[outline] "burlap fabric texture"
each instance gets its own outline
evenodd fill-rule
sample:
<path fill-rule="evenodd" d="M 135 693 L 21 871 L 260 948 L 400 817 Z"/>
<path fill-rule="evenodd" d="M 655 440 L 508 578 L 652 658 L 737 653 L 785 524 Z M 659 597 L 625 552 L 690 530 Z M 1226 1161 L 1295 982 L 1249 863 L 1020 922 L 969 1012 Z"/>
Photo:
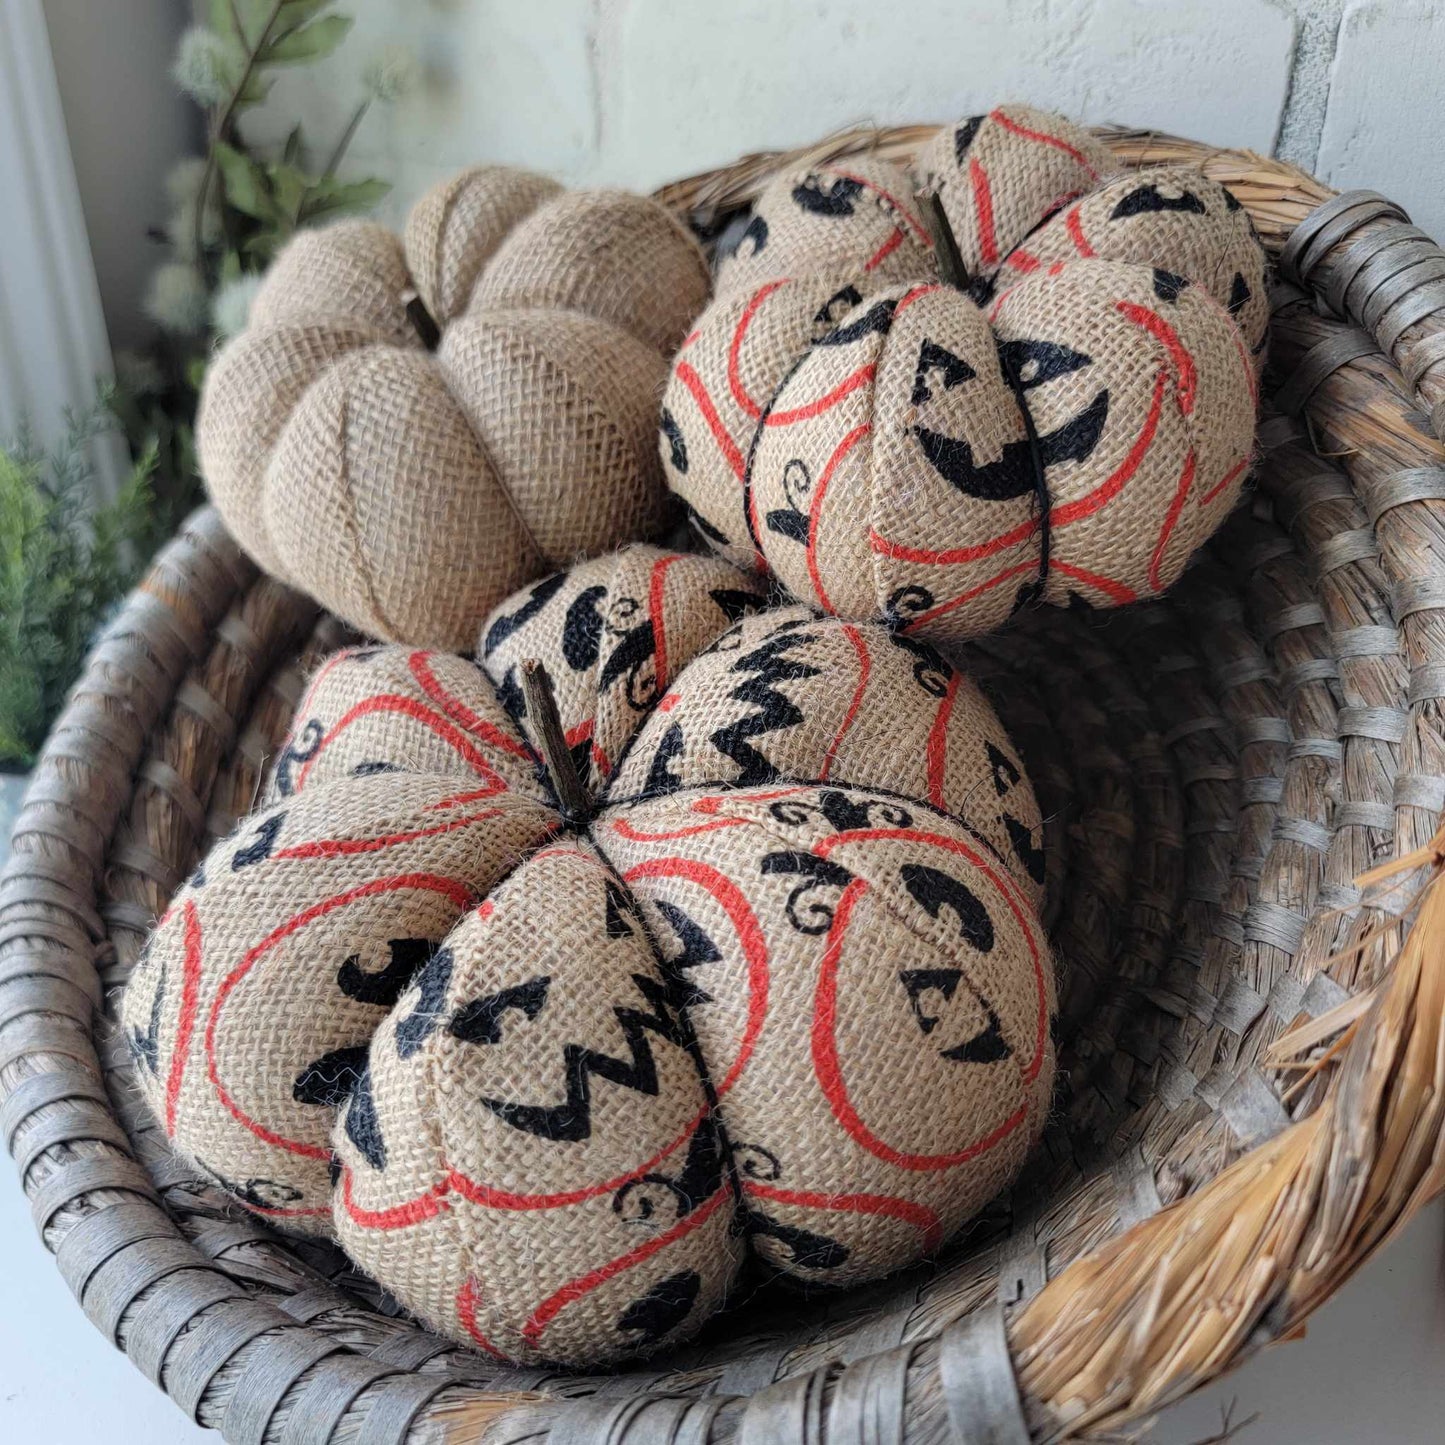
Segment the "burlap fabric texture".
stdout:
<path fill-rule="evenodd" d="M 371 222 L 351 221 L 297 236 L 278 257 L 255 300 L 247 329 L 220 354 L 208 373 L 197 426 L 198 457 L 210 491 L 233 534 L 259 563 L 371 636 L 460 651 L 472 646 L 481 619 L 511 591 L 554 568 L 660 530 L 668 511 L 655 445 L 657 407 L 671 353 L 708 297 L 708 268 L 696 243 L 663 207 L 644 197 L 609 191 L 566 191 L 542 177 L 502 167 L 481 167 L 441 184 L 417 203 L 400 238 Z M 407 313 L 414 292 L 437 330 Z"/>
<path fill-rule="evenodd" d="M 389 645 L 350 649 L 326 662 L 301 703 L 266 806 L 214 852 L 179 894 L 137 968 L 122 1009 L 147 1096 L 177 1147 L 281 1227 L 334 1231 L 353 1258 L 434 1329 L 511 1360 L 600 1363 L 668 1347 L 696 1329 L 727 1295 L 749 1255 L 799 1282 L 844 1284 L 874 1277 L 936 1248 L 1013 1178 L 1043 1126 L 1052 1087 L 1054 983 L 1037 907 L 1043 873 L 1039 811 L 1015 751 L 979 691 L 925 643 L 796 607 L 759 613 L 756 584 L 718 561 L 635 548 L 542 583 L 500 607 L 484 628 L 480 664 Z M 583 826 L 563 828 L 515 678 L 521 657 L 541 657 L 553 674 L 569 753 L 585 764 L 595 808 Z"/>
<path fill-rule="evenodd" d="M 667 477 L 710 547 L 740 566 L 775 575 L 795 596 L 843 617 L 877 620 L 944 643 L 981 635 L 1030 600 L 1109 607 L 1159 592 L 1229 511 L 1248 472 L 1267 314 L 1263 252 L 1242 209 L 1226 189 L 1189 167 L 1164 167 L 1119 176 L 1103 145 L 1067 119 L 1010 105 L 943 131 L 919 159 L 915 178 L 874 158 L 773 181 L 718 265 L 718 294 L 681 346 L 664 396 L 659 447 Z M 917 184 L 939 196 L 968 280 L 967 292 L 942 286 Z"/>

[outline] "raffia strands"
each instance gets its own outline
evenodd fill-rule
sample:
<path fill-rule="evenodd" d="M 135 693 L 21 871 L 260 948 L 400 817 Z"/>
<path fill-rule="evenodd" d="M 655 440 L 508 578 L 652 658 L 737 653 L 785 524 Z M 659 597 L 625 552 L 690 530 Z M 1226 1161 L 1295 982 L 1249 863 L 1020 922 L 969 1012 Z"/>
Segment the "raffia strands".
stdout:
<path fill-rule="evenodd" d="M 1169 1402 L 1241 1355 L 1251 1331 L 1268 1310 L 1270 1333 L 1285 1335 L 1385 1241 L 1397 1221 L 1445 1187 L 1445 1155 L 1441 1149 L 1445 959 L 1436 941 L 1445 933 L 1445 890 L 1436 883 L 1429 892 L 1380 998 L 1369 1011 L 1322 1108 L 1244 1158 L 1199 1192 L 1075 1265 L 1021 1314 L 1012 1333 L 1021 1382 L 1027 1391 L 1054 1402 L 1053 1418 L 1078 1431 L 1106 1432 Z M 1445 868 L 1444 829 L 1432 844 L 1398 865 Z M 1096 1305 L 1106 1295 L 1112 1308 L 1102 1313 Z"/>
<path fill-rule="evenodd" d="M 1285 1338 L 1440 1185 L 1441 890 L 1428 893 L 1445 789 L 1445 452 L 1430 435 L 1445 348 L 1433 307 L 1391 338 L 1411 298 L 1369 318 L 1393 360 L 1286 288 L 1272 329 L 1270 395 L 1256 495 L 1165 603 L 1117 611 L 1105 629 L 1069 615 L 1023 621 L 966 653 L 1038 787 L 1048 851 L 1046 917 L 1062 964 L 1057 1119 L 1011 1200 L 990 1206 L 965 1244 L 864 1299 L 752 1302 L 702 1349 L 604 1380 L 502 1370 L 415 1327 L 325 1244 L 286 1242 L 233 1212 L 147 1128 L 124 1046 L 97 1014 L 132 964 L 145 930 L 228 815 L 244 812 L 282 737 L 297 675 L 340 638 L 305 644 L 310 606 L 258 579 L 211 513 L 192 519 L 102 642 L 43 756 L 0 892 L 0 1113 L 38 1224 L 90 1317 L 199 1420 L 247 1442 L 310 1439 L 535 1442 L 596 1429 L 632 1445 L 654 1428 L 706 1441 L 856 1439 L 878 1422 L 914 1445 L 949 1439 L 950 1402 L 941 1373 L 965 1323 L 1009 1298 L 1007 1337 L 1032 1439 L 1114 1439 L 1269 1339 Z M 1110 131 L 1106 140 L 1126 164 L 1197 164 L 1239 197 L 1272 254 L 1331 193 L 1290 166 L 1144 132 Z M 1365 206 L 1301 268 L 1304 291 L 1360 322 L 1382 272 L 1413 245 L 1393 209 Z M 906 164 L 934 127 L 835 136 L 804 155 L 757 157 L 666 190 L 676 209 L 719 221 L 783 169 L 871 146 Z M 1259 1094 L 1289 1104 L 1252 1147 L 1230 1123 L 1227 1086 L 1259 1069 Z"/>

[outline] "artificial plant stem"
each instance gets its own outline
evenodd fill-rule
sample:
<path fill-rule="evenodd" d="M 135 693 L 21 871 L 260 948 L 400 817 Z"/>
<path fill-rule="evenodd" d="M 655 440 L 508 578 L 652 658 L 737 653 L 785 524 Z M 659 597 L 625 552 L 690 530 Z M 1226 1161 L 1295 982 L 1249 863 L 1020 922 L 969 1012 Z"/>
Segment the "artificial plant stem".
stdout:
<path fill-rule="evenodd" d="M 591 813 L 590 801 L 577 769 L 563 729 L 551 679 L 544 665 L 538 658 L 524 660 L 521 667 L 521 686 L 532 740 L 558 800 L 563 819 L 570 826 L 582 826 Z"/>
<path fill-rule="evenodd" d="M 371 100 L 367 97 L 358 104 L 330 157 L 323 172 L 322 179 L 330 179 L 340 164 L 355 136 L 371 104 Z"/>
<path fill-rule="evenodd" d="M 253 44 L 249 43 L 237 15 L 237 29 L 243 43 L 247 45 L 247 58 L 238 81 L 214 120 L 208 140 L 205 168 L 195 204 L 194 227 L 194 252 L 199 266 L 205 271 L 204 230 L 204 217 L 207 199 L 216 173 L 215 143 L 225 138 L 240 100 L 254 72 L 260 53 L 280 15 L 285 0 L 273 0 L 272 7 Z"/>

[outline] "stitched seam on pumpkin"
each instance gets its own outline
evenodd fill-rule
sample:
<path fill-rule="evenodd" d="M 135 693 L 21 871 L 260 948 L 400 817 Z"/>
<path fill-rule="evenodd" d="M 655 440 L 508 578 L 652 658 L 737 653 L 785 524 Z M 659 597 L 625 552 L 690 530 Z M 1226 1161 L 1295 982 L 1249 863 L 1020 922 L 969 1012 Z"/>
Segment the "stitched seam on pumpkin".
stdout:
<path fill-rule="evenodd" d="M 603 426 L 607 435 L 614 439 L 623 455 L 632 461 L 638 457 L 623 428 L 619 426 L 612 412 L 602 406 L 593 390 L 585 384 L 585 378 L 571 370 L 536 338 L 521 330 L 507 331 L 532 358 L 540 359 L 555 375 L 566 380 L 580 395 L 585 405 L 589 419 Z M 650 355 L 660 357 L 660 353 L 618 324 L 591 316 L 583 312 L 574 313 L 558 307 L 557 315 L 581 315 L 587 322 L 611 330 Z M 644 488 L 639 494 L 656 514 L 653 519 L 653 530 L 661 523 L 666 499 L 648 501 L 652 488 Z M 656 421 L 654 412 L 650 430 L 655 441 L 649 454 L 656 460 Z M 646 461 L 650 450 L 645 446 L 640 456 Z M 637 536 L 634 540 L 648 540 L 648 535 Z M 660 406 L 660 397 L 655 397 L 653 406 Z"/>
<path fill-rule="evenodd" d="M 713 1119 L 723 1135 L 725 1165 L 736 1208 L 743 1209 L 744 1201 L 741 1180 L 735 1164 L 732 1139 L 709 1065 L 690 1018 L 687 1022 L 695 1048 L 686 1051 L 698 1073 L 708 1116 Z M 594 825 L 590 822 L 578 834 L 594 851 L 609 873 L 626 892 L 636 910 L 635 915 L 661 980 L 667 983 L 667 965 L 660 948 L 642 914 L 636 894 L 596 837 Z"/>
<path fill-rule="evenodd" d="M 362 578 L 368 602 L 374 615 L 394 638 L 399 635 L 399 630 L 383 608 L 376 593 L 370 570 L 370 560 L 363 544 L 356 514 L 357 496 L 352 480 L 347 442 L 350 413 L 350 398 L 347 394 L 343 399 L 340 430 L 341 434 L 342 479 L 349 505 L 344 511 L 346 525 L 359 565 L 357 569 Z"/>
<path fill-rule="evenodd" d="M 448 325 L 455 318 L 451 312 L 450 299 L 442 297 L 443 263 L 442 254 L 447 231 L 454 211 L 461 197 L 463 185 L 457 184 L 451 193 L 445 205 L 436 231 L 431 260 L 433 273 L 436 279 L 436 294 L 433 298 L 433 304 L 440 313 L 437 318 L 439 325 Z M 480 265 L 460 312 L 464 312 L 483 269 Z"/>
<path fill-rule="evenodd" d="M 462 406 L 453 393 L 445 367 L 441 371 L 445 390 L 463 419 L 502 496 L 538 561 L 539 566 L 544 569 L 556 567 L 558 565 L 541 546 L 531 528 L 480 430 L 473 421 L 466 407 Z M 478 272 L 478 284 L 482 274 Z"/>

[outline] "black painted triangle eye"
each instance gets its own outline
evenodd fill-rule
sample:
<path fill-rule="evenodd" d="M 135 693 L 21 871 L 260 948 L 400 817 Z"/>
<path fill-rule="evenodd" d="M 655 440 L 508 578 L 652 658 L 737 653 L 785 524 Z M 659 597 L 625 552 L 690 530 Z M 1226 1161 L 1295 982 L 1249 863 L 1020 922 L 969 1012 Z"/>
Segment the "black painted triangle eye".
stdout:
<path fill-rule="evenodd" d="M 1012 340 L 998 342 L 998 352 L 1006 374 L 1014 379 L 1021 389 L 1026 390 L 1040 386 L 1092 364 L 1093 357 L 1061 344 L 1042 340 Z"/>
<path fill-rule="evenodd" d="M 931 399 L 936 386 L 946 392 L 965 382 L 976 378 L 977 372 L 963 359 L 932 340 L 924 339 L 920 348 L 910 400 L 912 405 L 919 405 Z"/>
<path fill-rule="evenodd" d="M 847 323 L 836 328 L 821 338 L 817 344 L 821 346 L 832 346 L 845 345 L 871 334 L 886 334 L 891 327 L 897 304 L 896 299 L 886 299 L 872 306 L 862 315 Z"/>
<path fill-rule="evenodd" d="M 956 161 L 961 164 L 986 116 L 981 114 L 967 118 L 956 129 L 954 135 L 954 148 Z"/>
<path fill-rule="evenodd" d="M 954 968 L 903 969 L 898 975 L 909 1001 L 910 1008 L 921 1032 L 926 1035 L 933 1032 L 939 1021 L 938 1015 L 927 1012 L 926 1001 L 929 995 L 937 994 L 944 1004 L 952 1000 L 962 979 L 962 970 Z"/>
<path fill-rule="evenodd" d="M 1252 297 L 1252 293 L 1244 279 L 1242 273 L 1236 272 L 1233 279 L 1228 305 L 1228 309 L 1231 315 L 1237 315 L 1249 301 Z"/>

